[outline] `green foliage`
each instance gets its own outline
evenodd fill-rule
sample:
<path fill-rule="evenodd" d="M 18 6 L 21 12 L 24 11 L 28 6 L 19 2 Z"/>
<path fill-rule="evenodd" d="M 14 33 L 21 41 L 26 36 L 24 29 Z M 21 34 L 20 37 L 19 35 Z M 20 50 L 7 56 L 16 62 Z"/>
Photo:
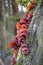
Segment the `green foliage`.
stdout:
<path fill-rule="evenodd" d="M 28 3 L 30 0 L 16 0 L 17 2 L 18 3 L 26 7 Z"/>
<path fill-rule="evenodd" d="M 40 2 L 38 1 L 40 0 L 35 0 L 36 3 Z"/>
<path fill-rule="evenodd" d="M 9 47 L 7 50 L 9 52 L 7 52 L 11 57 L 12 53 L 10 48 Z"/>
<path fill-rule="evenodd" d="M 26 7 L 28 4 L 30 0 L 16 0 L 17 2 L 18 3 Z M 40 2 L 38 1 L 40 0 L 35 0 L 36 3 Z"/>

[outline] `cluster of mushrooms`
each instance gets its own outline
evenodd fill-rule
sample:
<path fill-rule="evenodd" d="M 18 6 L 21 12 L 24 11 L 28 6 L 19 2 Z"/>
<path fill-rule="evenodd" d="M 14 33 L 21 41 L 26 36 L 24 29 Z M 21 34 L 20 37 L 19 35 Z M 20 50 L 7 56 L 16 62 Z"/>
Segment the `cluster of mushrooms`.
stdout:
<path fill-rule="evenodd" d="M 19 48 L 21 47 L 22 53 L 23 55 L 27 56 L 29 51 L 29 50 L 26 43 L 26 39 L 29 33 L 28 31 L 28 27 L 30 23 L 33 16 L 33 12 L 31 12 L 31 10 L 36 7 L 36 2 L 33 0 L 31 0 L 26 8 L 27 10 L 28 11 L 24 12 L 24 14 L 22 18 L 21 18 L 19 22 L 16 23 L 16 33 L 18 34 L 15 35 L 13 40 L 12 40 L 8 43 L 8 47 L 12 48 L 13 59 L 12 60 L 12 65 L 16 64 L 16 60 L 18 53 Z M 30 12 L 28 12 L 29 10 Z"/>

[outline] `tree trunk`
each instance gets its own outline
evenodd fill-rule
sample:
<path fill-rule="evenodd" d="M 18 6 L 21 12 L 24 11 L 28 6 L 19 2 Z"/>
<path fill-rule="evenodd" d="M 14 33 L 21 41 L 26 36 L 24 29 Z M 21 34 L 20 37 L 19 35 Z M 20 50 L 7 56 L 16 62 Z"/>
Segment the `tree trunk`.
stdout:
<path fill-rule="evenodd" d="M 38 39 L 34 42 L 33 40 L 34 43 L 32 43 L 32 47 L 35 43 L 35 46 L 32 48 L 30 49 L 33 50 L 30 54 L 28 58 L 25 60 L 27 60 L 24 65 L 43 65 L 43 0 L 41 0 L 38 6 L 39 7 L 35 9 L 38 11 L 36 11 L 34 16 L 32 20 L 32 25 L 34 21 L 35 24 L 36 22 L 37 28 L 36 37 L 35 38 Z M 36 47 L 35 47 L 37 43 L 38 40 L 38 45 L 36 51 L 35 50 Z M 32 26 L 31 27 L 32 29 Z M 34 40 L 35 40 L 36 39 L 34 39 Z"/>
<path fill-rule="evenodd" d="M 40 10 L 41 14 L 39 21 L 40 22 L 38 30 L 38 46 L 37 51 L 34 58 L 33 63 L 32 65 L 43 65 L 43 15 L 42 17 L 43 13 L 43 7 L 41 8 L 42 10 L 41 12 Z"/>
<path fill-rule="evenodd" d="M 6 28 L 5 15 L 4 4 L 4 0 L 0 0 L 0 15 L 1 13 L 0 18 L 0 41 L 1 39 L 0 43 L 1 47 L 0 48 L 6 51 L 6 47 L 7 49 L 6 44 Z"/>
<path fill-rule="evenodd" d="M 18 13 L 18 6 L 16 2 L 16 0 L 12 0 L 12 5 L 13 13 L 14 15 Z"/>
<path fill-rule="evenodd" d="M 11 0 L 8 0 L 8 5 L 9 15 L 12 15 L 12 9 Z"/>

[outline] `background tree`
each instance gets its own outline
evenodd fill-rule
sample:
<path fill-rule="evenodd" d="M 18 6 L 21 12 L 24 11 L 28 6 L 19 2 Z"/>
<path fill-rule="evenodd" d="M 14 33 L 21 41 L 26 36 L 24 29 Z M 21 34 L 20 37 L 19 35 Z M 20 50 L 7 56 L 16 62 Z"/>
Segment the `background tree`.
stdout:
<path fill-rule="evenodd" d="M 5 18 L 6 20 L 5 15 L 4 4 L 4 0 L 0 0 L 0 39 L 1 39 L 0 43 L 2 47 L 0 48 L 3 49 L 6 51 L 6 47 L 7 49 L 6 44 L 6 25 Z"/>
<path fill-rule="evenodd" d="M 11 0 L 12 6 L 13 13 L 14 15 L 18 13 L 18 6 L 16 0 Z"/>

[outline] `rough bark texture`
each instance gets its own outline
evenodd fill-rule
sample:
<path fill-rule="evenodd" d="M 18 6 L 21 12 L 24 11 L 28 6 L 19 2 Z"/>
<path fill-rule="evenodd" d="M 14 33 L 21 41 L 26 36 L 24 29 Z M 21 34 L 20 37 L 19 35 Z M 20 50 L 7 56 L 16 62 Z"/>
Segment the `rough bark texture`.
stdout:
<path fill-rule="evenodd" d="M 42 41 L 43 37 L 43 0 L 41 0 L 37 8 L 36 9 L 34 16 L 30 25 L 31 26 L 31 30 L 32 29 L 34 22 L 37 26 L 37 30 L 36 35 L 33 42 L 32 43 L 31 45 L 30 43 L 31 47 L 30 45 L 31 49 L 30 47 L 31 52 L 29 56 L 26 60 L 25 64 L 23 65 L 43 65 L 43 39 Z M 37 45 L 38 43 L 38 47 Z"/>
<path fill-rule="evenodd" d="M 43 65 L 43 61 L 42 63 L 43 59 L 43 41 L 42 43 L 43 39 L 42 41 L 43 37 L 43 2 L 42 0 L 39 10 L 40 10 L 39 14 L 40 13 L 39 17 L 37 21 L 38 26 L 37 33 L 38 45 L 38 46 L 34 59 L 32 63 L 32 65 Z"/>

